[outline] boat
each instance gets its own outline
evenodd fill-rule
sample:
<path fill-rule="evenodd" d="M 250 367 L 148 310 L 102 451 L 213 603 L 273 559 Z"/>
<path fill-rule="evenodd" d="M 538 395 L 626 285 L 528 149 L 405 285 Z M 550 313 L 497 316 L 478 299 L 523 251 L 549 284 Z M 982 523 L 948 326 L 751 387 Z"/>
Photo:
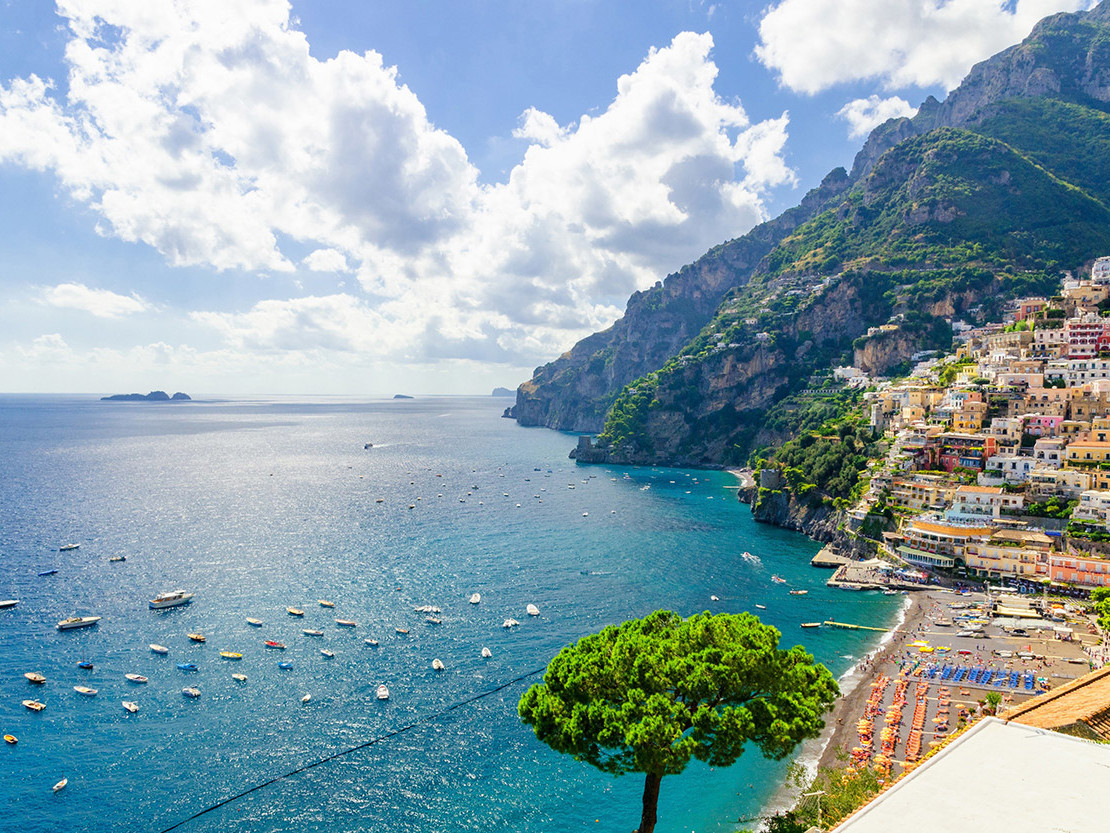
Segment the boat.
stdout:
<path fill-rule="evenodd" d="M 322 599 L 318 599 L 318 603 L 321 607 L 330 608 L 334 608 L 335 604 L 330 601 Z"/>
<path fill-rule="evenodd" d="M 364 444 L 364 450 L 370 449 L 374 447 L 372 442 L 367 442 L 365 443 Z"/>
<path fill-rule="evenodd" d="M 19 600 L 0 600 L 0 609 L 7 609 L 15 607 L 19 602 Z"/>
<path fill-rule="evenodd" d="M 183 671 L 189 672 L 198 671 L 198 666 L 194 663 L 178 663 L 177 668 Z"/>
<path fill-rule="evenodd" d="M 150 644 L 149 647 L 151 651 L 155 653 L 164 655 L 169 653 L 169 649 L 167 647 L 157 644 Z"/>
<path fill-rule="evenodd" d="M 384 498 L 379 498 L 374 501 L 379 504 L 381 503 L 384 503 Z"/>
<path fill-rule="evenodd" d="M 479 593 L 473 593 L 469 599 L 469 604 L 479 604 L 481 600 L 481 597 Z"/>
<path fill-rule="evenodd" d="M 68 778 L 64 778 L 53 786 L 53 792 L 57 793 L 59 791 L 65 788 L 68 783 Z"/>
<path fill-rule="evenodd" d="M 756 604 L 755 606 L 757 609 L 766 610 L 766 606 L 761 604 Z"/>
<path fill-rule="evenodd" d="M 324 635 L 324 632 L 320 630 L 309 629 L 305 629 L 301 632 L 307 636 L 320 637 Z"/>
<path fill-rule="evenodd" d="M 382 684 L 377 687 L 375 694 L 378 700 L 384 701 L 389 699 L 390 695 L 389 689 L 383 684 Z"/>
<path fill-rule="evenodd" d="M 293 663 L 288 661 L 278 662 L 278 668 L 284 670 L 289 670 L 293 668 Z"/>
<path fill-rule="evenodd" d="M 256 618 L 248 617 L 246 620 L 249 625 L 256 627 L 260 627 L 264 624 L 262 620 Z"/>
<path fill-rule="evenodd" d="M 40 712 L 46 708 L 45 704 L 39 701 L 32 699 L 22 700 L 22 705 L 28 709 L 36 712 Z"/>
<path fill-rule="evenodd" d="M 819 628 L 822 624 L 819 622 L 809 622 L 805 623 L 801 623 L 801 628 Z"/>
<path fill-rule="evenodd" d="M 119 556 L 114 556 L 109 558 L 109 563 L 113 563 L 124 562 L 126 561 L 126 556 L 121 555 Z"/>
<path fill-rule="evenodd" d="M 405 635 L 409 634 L 409 630 L 404 628 L 397 627 L 395 630 L 396 634 Z"/>
<path fill-rule="evenodd" d="M 715 602 L 719 601 L 719 597 L 715 595 L 711 595 L 710 600 Z"/>
<path fill-rule="evenodd" d="M 189 603 L 196 595 L 179 590 L 159 594 L 149 602 L 149 609 L 161 609 L 170 608 L 183 605 Z"/>
<path fill-rule="evenodd" d="M 341 619 L 336 619 L 335 622 L 337 626 L 342 627 L 356 627 L 357 623 L 353 620 Z"/>
<path fill-rule="evenodd" d="M 376 648 L 379 644 L 378 640 L 371 638 L 364 639 L 364 643 L 368 645 Z"/>
<path fill-rule="evenodd" d="M 773 574 L 771 577 L 771 582 L 778 583 L 782 584 L 786 583 L 786 580 L 778 576 Z"/>
<path fill-rule="evenodd" d="M 293 607 L 288 607 L 287 610 L 288 614 L 293 616 L 300 617 L 304 617 L 304 611 L 301 609 Z"/>
<path fill-rule="evenodd" d="M 98 616 L 86 617 L 79 617 L 75 616 L 64 619 L 58 622 L 56 626 L 57 630 L 66 630 L 86 627 L 94 625 L 102 619 Z"/>
<path fill-rule="evenodd" d="M 247 680 L 247 676 L 245 674 L 237 673 L 232 673 L 232 678 L 239 682 L 243 682 Z"/>
<path fill-rule="evenodd" d="M 800 596 L 808 594 L 808 590 L 790 590 L 788 595 L 793 595 Z"/>
<path fill-rule="evenodd" d="M 441 671 L 445 670 L 445 665 L 440 659 L 436 658 L 432 662 L 432 668 L 437 671 Z"/>
<path fill-rule="evenodd" d="M 132 701 L 122 701 L 122 707 L 130 713 L 136 713 L 139 709 L 138 704 Z"/>
<path fill-rule="evenodd" d="M 74 686 L 73 690 L 78 693 L 85 696 L 95 696 L 98 692 L 98 690 L 90 687 L 84 686 Z"/>
<path fill-rule="evenodd" d="M 268 640 L 264 642 L 266 648 L 285 650 L 285 644 L 276 641 Z"/>
<path fill-rule="evenodd" d="M 241 660 L 243 655 L 241 653 L 229 651 L 222 651 L 218 654 L 223 658 L 229 660 Z"/>
<path fill-rule="evenodd" d="M 28 681 L 34 684 L 44 684 L 46 680 L 45 676 L 38 672 L 28 672 L 23 675 Z"/>
<path fill-rule="evenodd" d="M 95 667 L 91 661 L 82 661 L 78 663 L 77 667 L 86 670 L 91 670 Z"/>
<path fill-rule="evenodd" d="M 60 545 L 58 552 L 64 552 L 73 551 L 79 549 L 81 545 L 78 542 L 73 544 Z"/>
<path fill-rule="evenodd" d="M 887 589 L 881 592 L 883 593 L 881 594 L 889 596 L 892 595 L 898 595 L 899 591 L 892 589 Z"/>
<path fill-rule="evenodd" d="M 513 618 L 505 619 L 502 626 L 505 628 L 509 628 L 517 626 L 521 623 Z"/>
<path fill-rule="evenodd" d="M 202 643 L 206 642 L 206 638 L 203 634 L 197 633 L 188 633 L 187 637 L 191 640 L 198 643 Z"/>
<path fill-rule="evenodd" d="M 200 690 L 194 687 L 186 687 L 182 689 L 183 695 L 194 699 L 199 698 L 201 694 Z"/>
<path fill-rule="evenodd" d="M 481 651 L 481 656 L 484 658 L 488 658 L 492 657 L 492 653 L 488 647 L 483 647 Z"/>
<path fill-rule="evenodd" d="M 41 572 L 39 572 L 38 575 L 40 577 L 50 576 L 55 574 L 59 571 L 56 569 L 52 569 Z"/>
<path fill-rule="evenodd" d="M 320 653 L 325 657 L 331 659 L 329 658 L 334 658 L 335 655 L 334 652 L 327 649 L 320 649 Z"/>
<path fill-rule="evenodd" d="M 138 684 L 145 684 L 148 682 L 148 678 L 139 674 L 129 673 L 125 674 L 125 678 L 130 682 Z"/>
<path fill-rule="evenodd" d="M 311 694 L 305 694 L 301 699 L 301 704 L 308 704 L 312 698 Z"/>
<path fill-rule="evenodd" d="M 526 607 L 526 611 L 528 615 L 533 616 L 539 616 L 540 612 L 538 608 L 535 604 L 529 603 Z"/>
<path fill-rule="evenodd" d="M 443 620 L 440 618 L 433 616 L 428 616 L 425 618 L 425 622 L 431 624 L 435 625 L 442 624 Z"/>
<path fill-rule="evenodd" d="M 9 734 L 5 734 L 3 737 L 5 742 L 11 745 L 15 745 L 18 741 L 14 735 Z"/>

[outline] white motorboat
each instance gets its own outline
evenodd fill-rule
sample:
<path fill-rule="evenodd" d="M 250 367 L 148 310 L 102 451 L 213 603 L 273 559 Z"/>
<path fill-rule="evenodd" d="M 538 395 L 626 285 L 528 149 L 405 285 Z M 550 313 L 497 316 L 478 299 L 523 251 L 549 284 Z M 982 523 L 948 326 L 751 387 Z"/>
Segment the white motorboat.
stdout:
<path fill-rule="evenodd" d="M 133 673 L 125 674 L 125 678 L 130 682 L 140 684 L 145 684 L 148 682 L 148 678 L 142 675 Z"/>
<path fill-rule="evenodd" d="M 252 617 L 248 617 L 246 620 L 249 625 L 256 627 L 260 627 L 264 624 L 262 620 Z"/>
<path fill-rule="evenodd" d="M 505 628 L 509 628 L 520 625 L 520 622 L 512 618 L 507 618 L 509 619 L 505 619 L 502 626 Z"/>
<path fill-rule="evenodd" d="M 30 710 L 37 712 L 40 712 L 46 708 L 45 704 L 39 701 L 32 699 L 27 700 L 23 700 L 22 705 Z"/>
<path fill-rule="evenodd" d="M 756 604 L 755 606 L 757 609 L 766 610 L 766 606 L 761 604 Z"/>
<path fill-rule="evenodd" d="M 319 637 L 323 636 L 323 631 L 319 630 L 309 629 L 305 629 L 301 632 L 307 636 Z"/>
<path fill-rule="evenodd" d="M 710 595 L 710 600 L 715 602 L 719 601 L 719 597 L 715 595 Z"/>
<path fill-rule="evenodd" d="M 82 695 L 87 696 L 95 696 L 98 692 L 98 690 L 90 687 L 84 686 L 74 686 L 74 691 Z"/>
<path fill-rule="evenodd" d="M 382 684 L 377 687 L 376 692 L 376 698 L 383 701 L 389 699 L 390 695 L 389 689 L 383 684 Z"/>
<path fill-rule="evenodd" d="M 320 653 L 326 658 L 334 658 L 335 655 L 333 651 L 326 649 L 320 649 Z"/>
<path fill-rule="evenodd" d="M 535 604 L 529 603 L 526 608 L 527 614 L 531 616 L 539 616 L 540 612 L 538 608 Z"/>
<path fill-rule="evenodd" d="M 86 627 L 94 625 L 102 619 L 98 616 L 86 617 L 79 617 L 75 616 L 59 621 L 56 626 L 58 630 L 66 630 Z"/>
<path fill-rule="evenodd" d="M 169 653 L 169 649 L 167 647 L 157 644 L 150 644 L 150 650 L 155 653 L 164 655 Z"/>
<path fill-rule="evenodd" d="M 801 628 L 817 628 L 821 627 L 821 622 L 808 622 L 806 623 L 801 623 Z"/>
<path fill-rule="evenodd" d="M 23 675 L 28 681 L 34 684 L 44 684 L 46 680 L 45 676 L 38 672 L 28 672 Z"/>
<path fill-rule="evenodd" d="M 479 593 L 473 593 L 469 599 L 469 604 L 479 604 L 481 600 L 481 597 Z"/>
<path fill-rule="evenodd" d="M 377 647 L 379 644 L 378 640 L 371 638 L 364 639 L 364 643 L 372 647 Z"/>
<path fill-rule="evenodd" d="M 53 786 L 53 792 L 57 793 L 59 791 L 65 788 L 68 783 L 68 778 L 63 778 Z"/>
<path fill-rule="evenodd" d="M 149 609 L 161 609 L 170 608 L 183 605 L 188 603 L 193 599 L 195 594 L 190 593 L 180 590 L 176 590 L 159 594 L 149 602 Z"/>
<path fill-rule="evenodd" d="M 492 651 L 487 647 L 483 647 L 481 651 L 481 656 L 484 658 L 488 658 L 492 657 Z"/>
<path fill-rule="evenodd" d="M 139 709 L 138 704 L 132 701 L 122 701 L 122 707 L 130 713 L 136 713 Z"/>
<path fill-rule="evenodd" d="M 81 545 L 78 543 L 73 543 L 71 544 L 61 545 L 59 548 L 59 552 L 64 552 L 73 551 L 79 549 Z"/>
<path fill-rule="evenodd" d="M 432 660 L 432 668 L 437 671 L 441 671 L 445 670 L 445 664 L 439 659 L 437 658 Z"/>
<path fill-rule="evenodd" d="M 5 609 L 12 608 L 19 604 L 19 600 L 15 599 L 11 599 L 7 600 L 0 600 L 0 609 Z"/>
<path fill-rule="evenodd" d="M 336 619 L 335 622 L 338 627 L 356 627 L 357 623 L 353 620 L 341 619 Z"/>
<path fill-rule="evenodd" d="M 292 607 L 287 607 L 287 613 L 292 616 L 299 617 L 304 617 L 304 610 L 298 608 Z"/>
<path fill-rule="evenodd" d="M 199 698 L 201 694 L 200 690 L 194 687 L 186 687 L 182 689 L 183 695 L 194 699 Z"/>
<path fill-rule="evenodd" d="M 232 673 L 232 678 L 239 682 L 243 682 L 247 680 L 247 675 L 240 673 Z"/>
<path fill-rule="evenodd" d="M 301 699 L 301 704 L 308 704 L 312 698 L 311 694 L 305 694 Z"/>

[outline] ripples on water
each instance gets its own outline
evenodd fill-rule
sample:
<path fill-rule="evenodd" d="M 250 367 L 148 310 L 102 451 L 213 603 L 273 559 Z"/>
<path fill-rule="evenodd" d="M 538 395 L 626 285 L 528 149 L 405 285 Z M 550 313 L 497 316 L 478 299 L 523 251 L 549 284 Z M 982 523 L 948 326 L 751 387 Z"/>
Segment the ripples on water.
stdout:
<path fill-rule="evenodd" d="M 806 563 L 817 546 L 797 535 L 753 524 L 724 473 L 577 466 L 566 457 L 574 438 L 500 419 L 502 400 L 453 398 L 377 402 L 253 400 L 167 405 L 98 402 L 79 398 L 0 396 L 0 597 L 22 599 L 17 609 L 0 612 L 0 730 L 19 736 L 19 745 L 0 749 L 0 829 L 19 815 L 18 830 L 159 830 L 239 790 L 338 750 L 359 744 L 539 666 L 570 641 L 605 625 L 657 609 L 739 611 L 767 604 L 760 617 L 781 627 L 787 646 L 803 639 L 837 674 L 866 649 L 869 636 L 848 632 L 802 633 L 797 624 L 828 615 L 882 624 L 897 603 L 871 594 L 835 594 Z M 547 750 L 515 716 L 523 683 L 389 740 L 266 788 L 189 824 L 182 830 L 419 831 L 569 829 L 625 833 L 638 819 L 641 777 L 613 779 Z M 730 831 L 774 790 L 784 765 L 764 763 L 753 753 L 727 771 L 695 766 L 663 783 L 660 831 Z M 178 588 L 198 594 L 191 606 L 155 613 L 145 603 L 158 591 Z M 73 613 L 104 616 L 97 628 L 59 634 L 53 623 Z M 443 607 L 443 625 L 429 625 L 411 608 L 428 603 Z M 795 598 L 768 580 L 773 571 L 811 593 Z M 49 707 L 37 716 L 23 709 L 19 701 L 37 694 Z M 32 690 L 21 674 L 42 671 L 49 682 Z M 206 645 L 190 644 L 184 633 L 198 629 L 209 637 Z M 372 696 L 381 681 L 393 692 L 386 704 Z M 74 693 L 77 683 L 100 688 L 94 699 Z M 126 683 L 124 672 L 148 675 L 145 687 Z M 262 648 L 267 637 L 287 643 L 284 653 Z M 241 662 L 221 661 L 219 650 L 241 651 Z M 57 553 L 59 543 L 82 542 L 77 553 Z M 70 785 L 55 797 L 49 787 L 65 775 Z M 180 694 L 186 684 L 203 691 L 195 702 Z M 150 653 L 149 642 L 171 647 L 166 658 Z M 335 617 L 357 620 L 354 630 L 335 627 Z M 138 701 L 140 713 L 125 714 L 122 699 Z M 288 604 L 306 609 L 304 620 L 286 614 Z M 188 660 L 201 668 L 188 675 L 175 666 Z M 301 635 L 304 627 L 325 630 L 321 639 Z M 247 615 L 266 620 L 261 630 L 246 625 Z M 91 673 L 75 668 L 86 657 L 97 665 Z M 524 614 L 529 601 L 541 608 L 539 619 Z M 522 623 L 510 631 L 500 625 L 510 615 Z M 446 672 L 431 670 L 433 657 L 444 659 Z M 317 606 L 319 597 L 336 602 L 334 611 Z"/>

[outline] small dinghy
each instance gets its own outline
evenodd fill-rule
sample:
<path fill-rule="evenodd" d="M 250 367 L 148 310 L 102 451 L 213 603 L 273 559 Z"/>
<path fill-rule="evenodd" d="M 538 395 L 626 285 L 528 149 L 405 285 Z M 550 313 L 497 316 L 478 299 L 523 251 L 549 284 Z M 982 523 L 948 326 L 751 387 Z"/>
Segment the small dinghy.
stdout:
<path fill-rule="evenodd" d="M 278 668 L 284 670 L 291 670 L 293 667 L 293 663 L 288 661 L 278 662 Z"/>
<path fill-rule="evenodd" d="M 334 608 L 335 604 L 330 601 L 322 599 L 318 599 L 318 603 L 321 607 L 330 608 Z"/>
<path fill-rule="evenodd" d="M 22 705 L 31 711 L 40 712 L 46 708 L 45 704 L 39 701 L 31 699 L 32 700 L 23 700 Z"/>
<path fill-rule="evenodd" d="M 320 649 L 320 653 L 326 658 L 334 658 L 335 655 L 334 652 L 327 649 Z"/>
<path fill-rule="evenodd" d="M 44 684 L 46 680 L 45 676 L 38 672 L 29 672 L 24 674 L 24 677 L 33 684 Z"/>
<path fill-rule="evenodd" d="M 234 661 L 241 660 L 243 655 L 241 653 L 229 651 L 221 651 L 219 655 L 221 658 Z"/>
<path fill-rule="evenodd" d="M 526 608 L 527 614 L 531 616 L 539 616 L 540 614 L 539 608 L 535 604 L 529 603 Z"/>
<path fill-rule="evenodd" d="M 198 666 L 194 663 L 178 663 L 177 668 L 183 671 L 187 672 L 191 672 L 198 671 Z"/>
<path fill-rule="evenodd" d="M 139 674 L 129 673 L 125 674 L 125 678 L 130 682 L 138 684 L 144 684 L 148 683 L 148 678 Z"/>
<path fill-rule="evenodd" d="M 247 675 L 240 673 L 234 673 L 230 676 L 235 680 L 239 682 L 245 682 L 247 679 Z"/>
<path fill-rule="evenodd" d="M 187 637 L 191 640 L 198 643 L 206 643 L 206 638 L 203 634 L 199 633 L 188 633 Z"/>
<path fill-rule="evenodd" d="M 14 745 L 19 741 L 14 735 L 8 734 L 4 734 L 4 741 L 10 745 Z"/>
<path fill-rule="evenodd" d="M 248 617 L 246 620 L 249 625 L 256 627 L 260 627 L 264 624 L 263 620 L 251 617 Z"/>
<path fill-rule="evenodd" d="M 345 627 L 352 628 L 357 626 L 356 622 L 352 620 L 342 619 L 336 619 L 335 622 L 338 627 Z"/>
<path fill-rule="evenodd" d="M 491 658 L 492 654 L 491 650 L 487 647 L 483 647 L 481 651 L 481 656 L 484 658 Z"/>
<path fill-rule="evenodd" d="M 312 699 L 311 694 L 305 694 L 301 699 L 301 704 L 308 704 Z"/>
<path fill-rule="evenodd" d="M 755 606 L 757 609 L 766 610 L 766 606 L 761 604 L 756 604 Z"/>
<path fill-rule="evenodd" d="M 169 649 L 167 647 L 157 644 L 150 644 L 149 647 L 151 651 L 155 653 L 164 655 L 169 653 Z"/>
<path fill-rule="evenodd" d="M 390 696 L 389 690 L 384 684 L 377 686 L 376 693 L 376 698 L 381 701 L 388 700 Z"/>
<path fill-rule="evenodd" d="M 68 783 L 68 778 L 64 778 L 53 786 L 53 792 L 57 793 L 58 792 L 66 787 Z"/>
<path fill-rule="evenodd" d="M 272 649 L 284 650 L 286 646 L 283 643 L 271 640 L 264 641 L 265 648 Z"/>
<path fill-rule="evenodd" d="M 822 624 L 819 622 L 809 622 L 805 623 L 801 623 L 801 628 L 819 628 Z"/>
<path fill-rule="evenodd" d="M 138 704 L 132 701 L 122 701 L 122 706 L 127 712 L 132 713 L 136 713 L 139 709 Z"/>
<path fill-rule="evenodd" d="M 445 664 L 439 659 L 437 658 L 432 660 L 432 668 L 437 671 L 441 671 L 445 670 Z"/>
<path fill-rule="evenodd" d="M 470 604 L 479 604 L 481 600 L 481 597 L 479 593 L 475 593 L 470 596 L 469 601 Z"/>
<path fill-rule="evenodd" d="M 97 695 L 98 690 L 90 687 L 84 686 L 74 686 L 74 691 L 84 696 L 89 696 L 89 697 Z"/>
<path fill-rule="evenodd" d="M 91 670 L 94 668 L 94 664 L 89 661 L 83 661 L 78 663 L 77 667 L 86 670 Z"/>
<path fill-rule="evenodd" d="M 301 632 L 307 636 L 318 637 L 322 637 L 324 634 L 324 632 L 320 630 L 309 629 L 305 629 Z"/>
<path fill-rule="evenodd" d="M 199 698 L 201 694 L 200 690 L 194 687 L 186 687 L 182 689 L 182 694 L 187 697 L 194 699 Z"/>
<path fill-rule="evenodd" d="M 396 634 L 405 635 L 409 634 L 409 630 L 404 628 L 397 627 L 395 630 Z"/>
<path fill-rule="evenodd" d="M 289 615 L 297 617 L 304 617 L 304 610 L 298 608 L 292 607 L 288 607 L 287 611 Z"/>

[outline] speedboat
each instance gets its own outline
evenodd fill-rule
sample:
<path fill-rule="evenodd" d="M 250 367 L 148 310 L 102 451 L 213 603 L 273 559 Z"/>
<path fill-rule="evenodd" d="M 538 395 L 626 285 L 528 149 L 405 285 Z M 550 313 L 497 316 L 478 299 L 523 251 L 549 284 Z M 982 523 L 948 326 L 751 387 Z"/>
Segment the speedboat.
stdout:
<path fill-rule="evenodd" d="M 264 642 L 266 648 L 284 650 L 286 646 L 282 643 L 276 641 L 268 640 Z"/>
<path fill-rule="evenodd" d="M 203 634 L 197 633 L 188 633 L 187 637 L 191 640 L 198 643 L 202 643 L 206 642 L 206 638 Z"/>
<path fill-rule="evenodd" d="M 195 594 L 185 592 L 181 590 L 161 593 L 149 602 L 149 609 L 162 609 L 175 607 L 189 603 L 194 597 Z"/>
<path fill-rule="evenodd" d="M 384 701 L 389 699 L 390 695 L 389 689 L 383 683 L 377 687 L 376 692 L 376 698 L 379 700 Z"/>
<path fill-rule="evenodd" d="M 755 606 L 757 609 L 766 610 L 766 606 L 761 604 L 756 604 Z"/>
<path fill-rule="evenodd" d="M 186 687 L 182 689 L 183 695 L 194 699 L 199 698 L 201 694 L 200 690 L 194 687 Z"/>
<path fill-rule="evenodd" d="M 377 647 L 379 644 L 378 640 L 371 638 L 364 639 L 364 643 L 372 647 Z"/>
<path fill-rule="evenodd" d="M 509 628 L 517 626 L 521 623 L 513 618 L 509 618 L 504 620 L 503 625 L 504 628 Z"/>
<path fill-rule="evenodd" d="M 436 658 L 432 662 L 432 668 L 437 671 L 441 671 L 445 670 L 445 665 L 440 659 Z"/>
<path fill-rule="evenodd" d="M 479 593 L 473 593 L 469 599 L 469 604 L 479 604 L 481 600 L 481 597 Z"/>
<path fill-rule="evenodd" d="M 245 674 L 237 673 L 232 673 L 232 678 L 240 682 L 244 682 L 247 680 L 247 676 Z"/>
<path fill-rule="evenodd" d="M 129 673 L 125 674 L 125 678 L 130 682 L 138 684 L 145 684 L 148 682 L 148 678 L 139 674 Z"/>
<path fill-rule="evenodd" d="M 264 624 L 262 620 L 256 618 L 248 617 L 246 620 L 249 625 L 256 627 L 260 627 Z"/>
<path fill-rule="evenodd" d="M 138 704 L 132 701 L 122 701 L 122 707 L 130 713 L 136 713 L 139 709 Z"/>
<path fill-rule="evenodd" d="M 715 602 L 719 601 L 719 597 L 715 595 L 710 595 L 710 600 Z"/>
<path fill-rule="evenodd" d="M 74 691 L 82 695 L 87 696 L 95 696 L 98 692 L 98 690 L 90 687 L 84 686 L 74 686 Z"/>
<path fill-rule="evenodd" d="M 64 552 L 73 551 L 79 549 L 81 545 L 77 543 L 62 545 L 59 548 L 59 552 Z"/>
<path fill-rule="evenodd" d="M 38 672 L 28 672 L 23 675 L 28 681 L 34 684 L 44 684 L 46 680 L 45 676 Z"/>
<path fill-rule="evenodd" d="M 94 625 L 102 619 L 98 616 L 86 617 L 79 617 L 75 616 L 64 619 L 58 622 L 56 626 L 58 630 L 66 630 L 86 627 Z"/>
<path fill-rule="evenodd" d="M 65 788 L 68 783 L 68 778 L 63 778 L 53 786 L 53 792 L 57 792 Z"/>
<path fill-rule="evenodd" d="M 229 660 L 241 660 L 243 655 L 241 653 L 229 651 L 222 651 L 218 654 L 223 658 Z"/>
<path fill-rule="evenodd" d="M 278 668 L 284 670 L 291 670 L 293 667 L 293 663 L 288 661 L 278 662 Z"/>
<path fill-rule="evenodd" d="M 194 663 L 178 663 L 177 668 L 183 671 L 189 672 L 198 671 L 198 666 Z"/>
<path fill-rule="evenodd" d="M 320 630 L 305 629 L 301 632 L 307 636 L 319 637 L 323 635 L 324 632 Z"/>
<path fill-rule="evenodd" d="M 288 607 L 287 611 L 290 615 L 298 617 L 303 617 L 305 612 L 301 609 L 292 607 Z"/>
<path fill-rule="evenodd" d="M 327 649 L 320 649 L 320 653 L 326 658 L 334 658 L 335 655 L 334 652 Z"/>
<path fill-rule="evenodd" d="M 357 623 L 353 620 L 341 619 L 336 619 L 335 621 L 337 626 L 342 627 L 356 627 Z"/>
<path fill-rule="evenodd" d="M 19 600 L 0 600 L 0 609 L 6 609 L 15 607 L 19 602 Z"/>
<path fill-rule="evenodd" d="M 318 599 L 318 603 L 321 607 L 330 608 L 334 608 L 335 604 L 330 601 L 322 599 Z"/>
<path fill-rule="evenodd" d="M 157 644 L 150 644 L 150 650 L 155 653 L 164 655 L 169 653 L 169 649 L 167 647 Z"/>
<path fill-rule="evenodd" d="M 22 705 L 28 709 L 36 712 L 40 712 L 46 708 L 45 704 L 39 701 L 32 699 L 22 700 Z"/>
<path fill-rule="evenodd" d="M 488 647 L 483 647 L 481 651 L 481 656 L 484 658 L 488 658 L 492 657 L 492 653 Z"/>
<path fill-rule="evenodd" d="M 93 662 L 85 660 L 87 661 L 82 661 L 77 664 L 77 667 L 86 670 L 92 670 L 94 667 Z"/>
<path fill-rule="evenodd" d="M 305 694 L 301 699 L 301 704 L 308 704 L 312 698 L 311 694 Z"/>
<path fill-rule="evenodd" d="M 773 574 L 771 577 L 772 582 L 777 583 L 786 583 L 786 580 L 778 576 Z"/>
<path fill-rule="evenodd" d="M 527 614 L 531 616 L 539 616 L 540 612 L 538 608 L 535 604 L 529 603 L 526 608 Z"/>
<path fill-rule="evenodd" d="M 799 596 L 808 594 L 808 590 L 790 590 L 788 595 L 794 595 Z"/>

